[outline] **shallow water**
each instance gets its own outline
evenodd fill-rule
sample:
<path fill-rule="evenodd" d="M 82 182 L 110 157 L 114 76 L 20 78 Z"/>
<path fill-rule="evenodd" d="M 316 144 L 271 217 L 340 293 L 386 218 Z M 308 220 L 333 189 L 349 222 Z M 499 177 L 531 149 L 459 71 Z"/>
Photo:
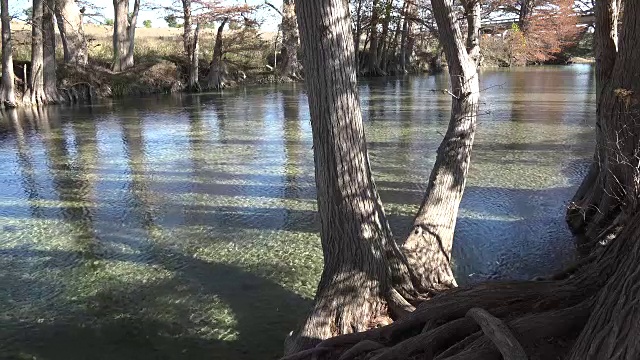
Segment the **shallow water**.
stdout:
<path fill-rule="evenodd" d="M 322 266 L 316 214 L 310 127 L 306 96 L 300 84 L 229 90 L 221 94 L 181 95 L 119 101 L 91 107 L 55 107 L 2 114 L 0 128 L 0 359 L 277 359 L 285 335 L 302 318 L 310 303 Z M 483 103 L 469 177 L 457 227 L 454 253 L 455 271 L 460 283 L 492 279 L 526 279 L 559 269 L 574 258 L 574 246 L 563 220 L 563 211 L 591 157 L 595 113 L 593 72 L 590 65 L 489 71 L 482 73 Z M 447 76 L 443 75 L 367 80 L 359 85 L 373 172 L 396 236 L 403 237 L 420 200 L 439 142 L 446 128 L 450 103 L 448 96 L 435 90 L 447 88 Z"/>

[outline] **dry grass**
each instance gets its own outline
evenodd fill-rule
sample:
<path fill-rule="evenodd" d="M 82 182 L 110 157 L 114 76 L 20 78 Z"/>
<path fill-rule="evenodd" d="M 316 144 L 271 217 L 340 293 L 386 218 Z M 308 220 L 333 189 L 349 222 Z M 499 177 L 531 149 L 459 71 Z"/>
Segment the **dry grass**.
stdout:
<path fill-rule="evenodd" d="M 166 58 L 175 58 L 183 56 L 182 34 L 182 28 L 136 28 L 136 43 L 134 53 L 135 58 L 144 61 Z M 268 44 L 272 41 L 273 34 L 256 34 L 252 44 L 236 44 L 232 39 L 238 35 L 227 30 L 225 38 L 230 40 L 226 42 L 229 46 L 227 58 L 234 63 L 239 63 L 248 68 L 262 68 L 266 62 L 266 55 L 272 50 Z M 105 65 L 111 62 L 113 49 L 112 44 L 113 27 L 104 25 L 85 24 L 85 33 L 88 39 L 89 57 L 92 63 Z M 13 47 L 14 61 L 29 61 L 31 57 L 31 26 L 23 22 L 15 21 L 11 23 L 13 38 Z M 215 29 L 202 29 L 200 35 L 200 56 L 204 64 L 212 59 L 215 36 Z M 62 50 L 59 46 L 58 53 L 62 59 Z"/>

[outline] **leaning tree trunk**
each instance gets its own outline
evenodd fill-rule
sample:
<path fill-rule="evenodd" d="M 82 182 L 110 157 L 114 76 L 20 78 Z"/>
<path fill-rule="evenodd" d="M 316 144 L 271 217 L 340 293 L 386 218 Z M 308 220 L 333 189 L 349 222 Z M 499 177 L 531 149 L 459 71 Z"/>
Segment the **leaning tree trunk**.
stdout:
<path fill-rule="evenodd" d="M 581 235 L 581 245 L 587 253 L 591 245 L 599 236 L 601 231 L 609 229 L 619 213 L 621 203 L 610 187 L 618 181 L 607 172 L 602 170 L 607 168 L 607 148 L 606 129 L 607 125 L 602 119 L 602 93 L 610 79 L 616 61 L 618 49 L 618 19 L 619 13 L 618 0 L 597 1 L 595 6 L 596 26 L 594 35 L 596 60 L 596 99 L 597 103 L 596 118 L 596 148 L 593 160 L 587 176 L 583 180 L 572 200 L 567 212 L 567 221 L 570 228 L 575 234 Z"/>
<path fill-rule="evenodd" d="M 298 29 L 295 12 L 294 0 L 283 0 L 282 22 L 282 26 L 281 24 L 283 45 L 281 52 L 281 60 L 279 64 L 279 71 L 281 75 L 293 79 L 300 79 L 300 67 L 297 54 L 298 52 L 298 41 L 299 43 Z"/>
<path fill-rule="evenodd" d="M 31 50 L 32 54 L 31 65 L 31 74 L 29 84 L 29 89 L 25 94 L 24 102 L 28 102 L 39 105 L 46 104 L 46 95 L 44 89 L 44 72 L 43 37 L 43 0 L 33 0 L 32 14 L 32 39 Z"/>
<path fill-rule="evenodd" d="M 454 232 L 459 205 L 463 194 L 475 131 L 479 96 L 479 83 L 477 71 L 474 61 L 465 48 L 462 35 L 453 10 L 453 0 L 431 0 L 438 27 L 440 42 L 445 50 L 450 77 L 452 102 L 449 126 L 444 138 L 438 149 L 435 163 L 429 179 L 425 197 L 413 224 L 413 230 L 402 245 L 411 266 L 420 276 L 421 291 L 439 290 L 456 286 L 450 263 Z M 479 6 L 471 9 L 478 10 Z"/>
<path fill-rule="evenodd" d="M 210 64 L 207 85 L 208 89 L 214 89 L 218 90 L 223 89 L 226 85 L 226 67 L 222 58 L 223 52 L 223 45 L 222 34 L 225 26 L 229 18 L 225 18 L 217 30 L 214 48 L 213 58 Z"/>
<path fill-rule="evenodd" d="M 0 105 L 4 105 L 6 107 L 16 107 L 17 105 L 15 94 L 15 78 L 13 70 L 12 45 L 11 30 L 10 25 L 11 17 L 9 13 L 8 0 L 0 0 L 0 10 L 2 29 L 2 81 L 0 84 Z"/>
<path fill-rule="evenodd" d="M 83 24 L 83 16 L 75 0 L 56 0 L 56 6 L 55 13 L 64 53 L 64 63 L 76 66 L 83 66 L 87 65 L 88 57 L 87 41 L 85 35 Z"/>
<path fill-rule="evenodd" d="M 348 5 L 342 0 L 296 1 L 296 11 L 300 31 L 311 118 L 320 232 L 324 258 L 324 268 L 316 294 L 314 307 L 302 327 L 287 340 L 286 352 L 291 353 L 311 347 L 322 340 L 336 335 L 363 331 L 385 319 L 396 310 L 396 315 L 412 308 L 401 296 L 410 296 L 413 290 L 408 270 L 392 237 L 377 190 L 371 175 L 356 82 L 356 66 Z"/>
<path fill-rule="evenodd" d="M 113 44 L 114 56 L 113 71 L 119 72 L 124 71 L 134 66 L 134 54 L 135 28 L 140 4 L 140 0 L 134 0 L 134 9 L 129 20 L 129 0 L 113 0 L 114 10 L 114 17 Z"/>
<path fill-rule="evenodd" d="M 55 0 L 45 0 L 42 23 L 43 39 L 43 63 L 44 89 L 48 103 L 55 103 L 59 102 L 59 97 L 57 87 L 56 64 L 56 53 L 55 18 Z"/>

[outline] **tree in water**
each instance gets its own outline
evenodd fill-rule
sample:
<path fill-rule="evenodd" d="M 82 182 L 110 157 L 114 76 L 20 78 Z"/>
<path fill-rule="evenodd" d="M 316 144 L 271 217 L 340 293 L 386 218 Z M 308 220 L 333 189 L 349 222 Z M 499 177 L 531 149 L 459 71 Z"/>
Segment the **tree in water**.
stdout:
<path fill-rule="evenodd" d="M 88 61 L 88 56 L 87 41 L 85 35 L 83 24 L 83 15 L 75 0 L 57 0 L 55 10 L 56 18 L 64 53 L 64 63 L 76 66 L 85 66 Z"/>
<path fill-rule="evenodd" d="M 228 17 L 223 19 L 217 30 L 214 47 L 213 58 L 210 64 L 207 82 L 207 87 L 210 89 L 214 89 L 219 90 L 227 86 L 227 82 L 226 76 L 227 72 L 226 67 L 222 57 L 223 55 L 223 41 L 222 34 L 225 26 L 229 19 Z"/>
<path fill-rule="evenodd" d="M 295 7 L 294 0 L 283 0 L 282 19 L 281 27 L 282 35 L 282 47 L 280 55 L 281 59 L 278 65 L 278 70 L 281 76 L 293 79 L 300 79 L 300 65 L 298 61 L 298 45 L 299 39 L 297 22 L 295 12 Z"/>
<path fill-rule="evenodd" d="M 43 50 L 44 46 L 43 39 L 43 0 L 33 0 L 32 34 L 31 55 L 31 72 L 28 91 L 24 95 L 23 102 L 40 105 L 47 103 L 47 98 L 44 89 L 44 55 Z"/>
<path fill-rule="evenodd" d="M 639 327 L 640 272 L 637 265 L 640 259 L 640 126 L 637 121 L 640 114 L 640 22 L 634 20 L 640 15 L 640 2 L 626 2 L 619 46 L 616 46 L 617 0 L 596 1 L 597 55 L 598 96 L 596 168 L 595 179 L 585 179 L 587 190 L 581 187 L 582 196 L 591 191 L 603 192 L 612 198 L 598 221 L 590 255 L 565 271 L 537 281 L 511 282 L 493 282 L 449 290 L 418 305 L 416 310 L 390 325 L 324 340 L 311 349 L 292 355 L 288 359 L 324 358 L 348 360 L 358 358 L 395 359 L 419 358 L 438 359 L 489 359 L 566 358 L 571 360 L 622 359 L 640 359 Z M 453 0 L 432 0 L 434 11 L 442 32 L 443 5 L 450 10 Z M 596 219 L 591 215 L 584 223 L 588 225 Z M 338 144 L 349 144 L 344 140 Z"/>
<path fill-rule="evenodd" d="M 13 70 L 12 44 L 11 29 L 10 25 L 11 19 L 8 6 L 8 0 L 0 0 L 0 6 L 2 45 L 2 81 L 0 84 L 0 105 L 4 105 L 6 107 L 17 107 L 15 92 L 15 78 Z"/>
<path fill-rule="evenodd" d="M 56 53 L 55 14 L 56 0 L 44 0 L 44 8 L 42 21 L 43 45 L 44 92 L 45 92 L 48 103 L 58 103 L 60 100 L 57 87 L 56 62 Z"/>
<path fill-rule="evenodd" d="M 464 45 L 460 32 L 449 2 L 446 15 L 439 18 L 443 40 L 449 42 L 446 47 L 451 76 L 452 112 L 449 128 L 440 147 L 423 203 L 414 223 L 414 227 L 401 249 L 393 239 L 370 169 L 357 91 L 354 49 L 348 6 L 341 0 L 297 2 L 296 9 L 304 54 L 305 78 L 307 82 L 313 135 L 316 183 L 321 229 L 321 237 L 325 263 L 312 311 L 300 329 L 286 340 L 286 353 L 293 353 L 311 348 L 322 340 L 341 334 L 359 332 L 404 316 L 414 309 L 412 303 L 455 285 L 449 261 L 457 208 L 462 195 L 474 133 L 479 92 L 476 68 Z"/>
<path fill-rule="evenodd" d="M 113 0 L 115 20 L 114 19 L 113 40 L 114 60 L 112 69 L 116 72 L 124 71 L 134 66 L 134 55 L 135 33 L 136 23 L 140 5 L 140 0 L 134 0 L 134 5 L 133 12 L 129 15 L 129 0 Z"/>

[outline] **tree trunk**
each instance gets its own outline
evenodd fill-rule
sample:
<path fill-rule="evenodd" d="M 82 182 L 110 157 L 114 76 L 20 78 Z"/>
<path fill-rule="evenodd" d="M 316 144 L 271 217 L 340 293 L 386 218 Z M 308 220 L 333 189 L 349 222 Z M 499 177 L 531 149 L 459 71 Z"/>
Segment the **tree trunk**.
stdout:
<path fill-rule="evenodd" d="M 48 103 L 55 103 L 59 102 L 59 97 L 57 87 L 56 64 L 56 53 L 55 18 L 55 0 L 45 0 L 42 20 L 43 40 L 43 55 L 44 89 Z"/>
<path fill-rule="evenodd" d="M 113 0 L 115 21 L 114 19 L 113 41 L 114 57 L 113 71 L 117 72 L 124 71 L 134 66 L 135 28 L 140 4 L 140 0 L 134 0 L 134 9 L 129 20 L 129 0 Z"/>
<path fill-rule="evenodd" d="M 43 0 L 33 0 L 33 5 L 32 9 L 33 13 L 32 18 L 32 42 L 31 47 L 32 51 L 31 68 L 31 75 L 29 83 L 29 91 L 25 94 L 25 98 L 24 102 L 28 102 L 39 105 L 46 104 L 46 95 L 44 89 L 44 66 L 43 43 Z"/>
<path fill-rule="evenodd" d="M 279 64 L 279 69 L 281 76 L 285 76 L 294 79 L 299 79 L 300 75 L 299 71 L 300 67 L 297 56 L 299 39 L 298 33 L 298 29 L 295 12 L 294 0 L 283 0 L 282 22 L 281 29 L 282 29 L 283 45 L 281 52 L 281 60 Z"/>
<path fill-rule="evenodd" d="M 615 31 L 603 26 L 598 36 L 600 61 L 596 64 L 603 67 L 595 73 L 603 80 L 608 77 L 602 84 L 598 105 L 598 120 L 602 130 L 596 134 L 603 139 L 597 143 L 605 144 L 603 153 L 606 157 L 600 163 L 600 177 L 606 180 L 604 191 L 612 197 L 618 208 L 618 224 L 627 228 L 614 242 L 608 250 L 617 256 L 616 269 L 604 288 L 600 292 L 590 318 L 575 345 L 570 359 L 590 360 L 601 359 L 640 359 L 640 344 L 637 339 L 640 334 L 640 308 L 637 303 L 640 298 L 640 273 L 638 265 L 640 261 L 640 192 L 640 127 L 638 120 L 640 113 L 640 23 L 636 20 L 640 13 L 640 2 L 627 0 L 624 4 L 624 13 L 619 50 L 609 63 L 611 53 L 615 50 Z M 617 20 L 614 1 L 596 2 L 596 25 L 606 25 L 609 20 Z M 606 23 L 598 22 L 598 18 L 604 19 Z M 606 69 L 609 64 L 613 67 Z"/>
<path fill-rule="evenodd" d="M 183 17 L 184 21 L 183 26 L 183 44 L 186 57 L 189 63 L 188 87 L 190 91 L 194 91 L 196 92 L 200 90 L 199 81 L 199 73 L 198 75 L 199 67 L 199 48 L 198 39 L 200 26 L 198 21 L 195 32 L 192 27 L 192 15 L 191 8 L 192 0 L 182 0 L 183 12 Z"/>
<path fill-rule="evenodd" d="M 604 1 L 597 1 L 595 6 L 596 26 L 594 35 L 596 60 L 596 99 L 597 103 L 596 118 L 596 149 L 590 170 L 575 194 L 567 211 L 567 221 L 570 228 L 575 234 L 582 235 L 580 246 L 587 246 L 583 250 L 588 253 L 590 244 L 598 237 L 601 230 L 609 228 L 610 223 L 618 215 L 620 202 L 610 188 L 612 181 L 615 185 L 617 180 L 611 178 L 610 174 L 601 170 L 607 168 L 607 126 L 602 117 L 602 92 L 611 77 L 618 53 L 618 27 L 619 13 L 618 0 L 608 0 Z"/>
<path fill-rule="evenodd" d="M 356 18 L 354 38 L 354 51 L 356 59 L 356 64 L 360 64 L 360 43 L 362 35 L 362 10 L 363 0 L 357 0 L 356 11 Z"/>
<path fill-rule="evenodd" d="M 417 16 L 416 12 L 418 7 L 414 4 L 414 0 L 405 0 L 405 8 L 403 16 L 404 17 L 403 22 L 402 28 L 400 56 L 400 63 L 401 71 L 405 73 L 407 72 L 407 66 L 413 51 L 413 18 Z"/>
<path fill-rule="evenodd" d="M 85 66 L 88 61 L 88 54 L 87 43 L 84 31 L 83 22 L 83 16 L 77 4 L 74 0 L 56 0 L 56 17 L 64 52 L 64 63 L 77 66 Z"/>
<path fill-rule="evenodd" d="M 425 197 L 414 221 L 412 231 L 403 245 L 411 267 L 420 277 L 420 291 L 435 291 L 456 286 L 450 265 L 451 251 L 458 210 L 464 189 L 475 131 L 479 96 L 479 83 L 477 69 L 473 60 L 466 50 L 461 32 L 456 19 L 452 0 L 432 0 L 433 11 L 437 22 L 440 41 L 445 50 L 450 77 L 452 102 L 449 126 L 444 138 L 438 149 L 435 163 L 429 179 Z"/>
<path fill-rule="evenodd" d="M 377 62 L 383 71 L 384 72 L 385 65 L 384 62 L 385 55 L 389 44 L 388 37 L 391 18 L 392 1 L 388 0 L 385 6 L 384 19 L 382 25 L 382 33 L 380 37 L 380 41 L 379 48 L 382 51 L 378 51 L 378 57 Z"/>
<path fill-rule="evenodd" d="M 2 29 L 2 81 L 0 84 L 0 105 L 4 105 L 6 107 L 16 107 L 17 105 L 15 94 L 15 76 L 13 70 L 12 45 L 11 29 L 10 26 L 11 17 L 9 13 L 8 0 L 0 0 L 0 10 Z"/>
<path fill-rule="evenodd" d="M 389 316 L 388 306 L 393 311 L 403 307 L 394 294 L 407 295 L 413 291 L 408 270 L 390 231 L 370 170 L 356 83 L 356 65 L 348 5 L 344 0 L 297 1 L 296 10 L 304 56 L 305 79 L 307 84 L 312 128 L 316 185 L 321 228 L 320 232 L 324 258 L 324 268 L 316 295 L 314 307 L 302 327 L 286 343 L 286 352 L 291 353 L 311 347 L 321 340 L 340 334 L 363 331 Z"/>
<path fill-rule="evenodd" d="M 217 30 L 214 48 L 213 58 L 209 68 L 208 81 L 207 87 L 210 89 L 214 89 L 218 90 L 224 88 L 226 85 L 226 67 L 222 58 L 223 52 L 222 48 L 223 46 L 222 34 L 225 26 L 229 18 L 225 18 Z"/>
<path fill-rule="evenodd" d="M 480 65 L 481 58 L 480 47 L 481 5 L 479 0 L 463 0 L 462 2 L 464 7 L 467 21 L 467 35 L 466 46 L 467 52 L 477 67 Z"/>
<path fill-rule="evenodd" d="M 373 0 L 372 11 L 370 26 L 369 39 L 370 43 L 369 50 L 368 67 L 365 73 L 371 76 L 377 76 L 384 75 L 379 67 L 378 58 L 378 47 L 379 41 L 378 37 L 377 28 L 379 20 L 379 0 Z"/>
<path fill-rule="evenodd" d="M 527 30 L 529 21 L 535 6 L 535 0 L 519 0 L 520 10 L 518 15 L 519 15 L 518 23 L 519 27 L 522 32 L 526 32 Z"/>

